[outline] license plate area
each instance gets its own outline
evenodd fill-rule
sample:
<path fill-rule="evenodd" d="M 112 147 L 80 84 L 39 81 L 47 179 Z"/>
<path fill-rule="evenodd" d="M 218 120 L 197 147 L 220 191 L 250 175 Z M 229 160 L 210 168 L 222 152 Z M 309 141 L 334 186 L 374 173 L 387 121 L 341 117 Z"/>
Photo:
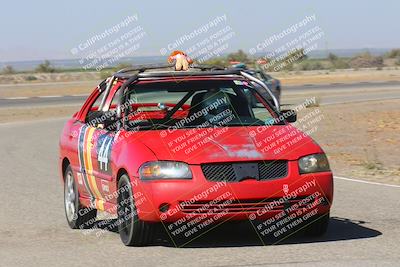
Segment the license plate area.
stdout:
<path fill-rule="evenodd" d="M 235 173 L 236 179 L 238 181 L 240 181 L 248 179 L 254 179 L 259 180 L 259 174 L 258 163 L 233 163 L 232 166 Z"/>

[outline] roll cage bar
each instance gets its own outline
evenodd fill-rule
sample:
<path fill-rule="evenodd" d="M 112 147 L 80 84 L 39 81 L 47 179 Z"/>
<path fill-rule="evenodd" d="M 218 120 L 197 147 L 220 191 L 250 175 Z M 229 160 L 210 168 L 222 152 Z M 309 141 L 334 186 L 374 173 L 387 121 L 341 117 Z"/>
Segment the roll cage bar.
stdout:
<path fill-rule="evenodd" d="M 167 64 L 156 64 L 152 65 L 144 65 L 123 69 L 113 74 L 110 78 L 103 81 L 102 84 L 106 83 L 105 94 L 99 107 L 100 110 L 106 111 L 104 105 L 105 98 L 109 93 L 116 79 L 121 79 L 125 80 L 121 86 L 122 93 L 117 106 L 117 120 L 122 119 L 121 106 L 125 99 L 128 86 L 139 81 L 157 78 L 176 78 L 209 76 L 222 77 L 240 77 L 254 82 L 258 84 L 267 91 L 273 101 L 274 106 L 270 107 L 278 114 L 281 114 L 278 100 L 264 82 L 248 73 L 248 70 L 233 68 L 224 68 L 219 66 L 197 65 L 192 65 L 189 71 L 173 71 L 169 70 L 175 65 Z M 161 71 L 145 72 L 151 70 L 161 70 L 164 69 L 169 69 L 166 71 Z M 264 99 L 267 103 L 270 100 Z M 260 96 L 264 98 L 261 94 Z"/>
<path fill-rule="evenodd" d="M 121 90 L 125 90 L 130 84 L 138 81 L 150 78 L 174 78 L 185 77 L 208 76 L 232 76 L 234 75 L 239 76 L 256 83 L 266 90 L 272 99 L 276 110 L 278 113 L 280 111 L 279 106 L 279 102 L 271 91 L 264 82 L 248 73 L 245 69 L 225 68 L 219 66 L 199 65 L 196 64 L 192 65 L 189 71 L 175 71 L 167 70 L 169 71 L 145 72 L 150 70 L 169 69 L 175 66 L 172 64 L 154 64 L 152 65 L 142 65 L 134 67 L 128 68 L 123 69 L 115 73 L 109 81 L 111 85 L 115 79 L 115 78 L 126 79 L 126 80 L 121 87 Z"/>

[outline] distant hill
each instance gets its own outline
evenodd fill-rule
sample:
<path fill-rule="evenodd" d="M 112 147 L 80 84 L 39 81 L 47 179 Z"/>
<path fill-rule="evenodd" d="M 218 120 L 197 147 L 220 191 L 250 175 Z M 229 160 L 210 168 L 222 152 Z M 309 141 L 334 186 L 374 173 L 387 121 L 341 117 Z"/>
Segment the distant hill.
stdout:
<path fill-rule="evenodd" d="M 332 53 L 340 57 L 352 57 L 360 53 L 367 52 L 368 52 L 375 56 L 381 56 L 385 54 L 387 52 L 391 50 L 392 49 L 384 48 L 366 48 L 362 49 L 341 49 L 321 50 L 310 51 L 309 56 L 311 58 L 326 58 L 329 53 Z"/>

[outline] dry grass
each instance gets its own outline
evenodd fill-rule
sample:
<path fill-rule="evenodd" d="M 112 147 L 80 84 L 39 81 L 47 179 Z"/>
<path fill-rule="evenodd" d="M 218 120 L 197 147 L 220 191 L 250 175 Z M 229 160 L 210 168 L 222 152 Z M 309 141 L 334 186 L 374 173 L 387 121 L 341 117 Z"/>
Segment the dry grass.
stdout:
<path fill-rule="evenodd" d="M 388 81 L 395 80 L 400 81 L 400 70 L 364 70 L 356 71 L 348 70 L 344 71 L 340 70 L 336 71 L 330 71 L 319 71 L 299 72 L 283 73 L 285 72 L 275 73 L 271 75 L 281 80 L 283 85 L 292 85 L 313 84 L 336 83 L 340 83 L 361 82 L 359 81 L 367 82 Z"/>

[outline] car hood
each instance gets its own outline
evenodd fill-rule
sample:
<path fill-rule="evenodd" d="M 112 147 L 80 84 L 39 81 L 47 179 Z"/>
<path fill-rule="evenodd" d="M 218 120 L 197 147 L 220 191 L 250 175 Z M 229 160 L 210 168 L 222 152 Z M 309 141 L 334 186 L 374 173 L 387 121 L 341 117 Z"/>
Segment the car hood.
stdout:
<path fill-rule="evenodd" d="M 139 140 L 151 150 L 159 160 L 169 160 L 186 162 L 190 164 L 197 164 L 217 162 L 249 161 L 266 160 L 295 160 L 304 155 L 323 152 L 319 146 L 308 136 L 291 125 L 281 125 L 277 126 L 232 127 L 212 128 L 187 129 L 171 130 L 173 129 L 141 132 L 142 136 Z"/>

